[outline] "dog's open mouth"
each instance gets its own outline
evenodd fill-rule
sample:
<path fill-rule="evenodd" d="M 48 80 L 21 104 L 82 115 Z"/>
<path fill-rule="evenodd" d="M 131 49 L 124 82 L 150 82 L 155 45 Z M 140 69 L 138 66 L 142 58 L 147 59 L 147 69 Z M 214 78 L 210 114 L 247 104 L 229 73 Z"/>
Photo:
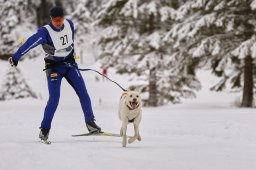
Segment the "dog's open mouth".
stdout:
<path fill-rule="evenodd" d="M 135 109 L 138 105 L 138 102 L 134 101 L 133 102 L 129 102 L 131 107 L 133 108 L 131 109 Z"/>

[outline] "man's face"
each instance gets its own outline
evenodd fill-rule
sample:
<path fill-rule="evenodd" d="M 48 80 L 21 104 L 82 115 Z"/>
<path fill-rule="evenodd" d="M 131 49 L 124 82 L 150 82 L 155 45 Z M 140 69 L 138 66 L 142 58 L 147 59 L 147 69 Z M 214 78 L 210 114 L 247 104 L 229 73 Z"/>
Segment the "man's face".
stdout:
<path fill-rule="evenodd" d="M 51 18 L 52 23 L 55 28 L 60 29 L 62 26 L 64 21 L 64 17 L 54 17 L 56 18 Z"/>

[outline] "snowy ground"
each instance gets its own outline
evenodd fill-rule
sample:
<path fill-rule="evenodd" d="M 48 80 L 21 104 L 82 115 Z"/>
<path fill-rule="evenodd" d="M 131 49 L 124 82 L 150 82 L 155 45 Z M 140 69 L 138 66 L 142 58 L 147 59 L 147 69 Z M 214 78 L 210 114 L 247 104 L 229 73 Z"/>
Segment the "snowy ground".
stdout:
<path fill-rule="evenodd" d="M 62 86 L 62 91 L 60 103 L 54 118 L 50 137 L 52 145 L 41 144 L 38 139 L 39 127 L 48 95 L 44 72 L 42 72 L 43 62 L 23 61 L 19 65 L 28 82 L 35 90 L 41 94 L 42 99 L 38 100 L 29 99 L 16 101 L 0 102 L 0 170 L 86 170 L 137 170 L 141 169 L 150 170 L 250 170 L 256 170 L 256 118 L 255 109 L 244 109 L 232 107 L 237 94 L 218 93 L 210 93 L 205 89 L 200 92 L 197 99 L 185 100 L 182 104 L 172 105 L 156 108 L 143 108 L 143 117 L 141 125 L 141 131 L 142 141 L 133 143 L 125 148 L 121 148 L 121 139 L 112 137 L 88 137 L 72 138 L 71 134 L 87 131 L 83 121 L 83 115 L 77 98 L 74 92 L 64 79 Z M 121 91 L 118 87 L 109 82 L 95 82 L 95 72 L 83 73 L 92 101 L 97 121 L 103 130 L 118 133 L 121 124 L 117 116 L 117 106 Z M 0 85 L 4 75 L 8 63 L 0 61 Z M 112 73 L 110 77 L 119 82 L 125 87 L 127 84 L 124 79 Z M 202 79 L 209 80 L 208 75 L 202 75 Z M 129 134 L 132 134 L 132 126 L 129 126 Z"/>

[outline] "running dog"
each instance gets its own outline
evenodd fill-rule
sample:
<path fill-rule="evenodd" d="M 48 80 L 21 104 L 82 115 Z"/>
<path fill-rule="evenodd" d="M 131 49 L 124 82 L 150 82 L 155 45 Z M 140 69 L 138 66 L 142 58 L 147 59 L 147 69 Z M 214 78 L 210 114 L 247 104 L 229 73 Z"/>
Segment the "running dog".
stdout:
<path fill-rule="evenodd" d="M 141 137 L 139 131 L 139 125 L 141 121 L 142 116 L 141 107 L 141 98 L 139 92 L 133 89 L 129 89 L 129 90 L 124 92 L 121 97 L 119 107 L 119 118 L 122 122 L 122 126 L 120 131 L 120 135 L 122 138 L 122 146 L 125 147 L 126 147 L 127 141 L 127 134 L 126 136 L 127 130 L 127 126 L 129 123 L 133 123 L 134 127 L 134 136 L 130 138 L 129 137 L 128 143 L 130 144 L 136 140 L 141 141 Z"/>

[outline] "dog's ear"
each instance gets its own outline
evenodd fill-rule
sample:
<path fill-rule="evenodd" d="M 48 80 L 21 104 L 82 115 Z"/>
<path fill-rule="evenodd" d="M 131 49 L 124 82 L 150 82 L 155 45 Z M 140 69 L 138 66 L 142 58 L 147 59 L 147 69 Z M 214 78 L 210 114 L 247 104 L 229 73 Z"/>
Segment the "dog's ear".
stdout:
<path fill-rule="evenodd" d="M 133 86 L 135 85 L 131 86 L 128 88 L 128 91 L 135 91 L 139 93 L 141 92 L 141 90 L 140 86 Z"/>
<path fill-rule="evenodd" d="M 136 86 L 130 86 L 128 89 L 128 91 L 135 91 L 136 90 Z"/>

